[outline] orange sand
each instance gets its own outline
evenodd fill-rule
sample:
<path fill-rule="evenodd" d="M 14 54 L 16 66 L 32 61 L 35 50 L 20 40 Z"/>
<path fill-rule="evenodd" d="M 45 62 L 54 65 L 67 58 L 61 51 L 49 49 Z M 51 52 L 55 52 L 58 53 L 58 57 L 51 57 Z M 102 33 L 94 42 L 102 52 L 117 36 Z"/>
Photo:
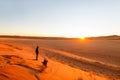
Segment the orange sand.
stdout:
<path fill-rule="evenodd" d="M 91 71 L 85 71 L 71 67 L 69 65 L 61 63 L 55 60 L 49 58 L 48 66 L 47 68 L 42 65 L 41 63 L 43 59 L 43 57 L 42 59 L 44 53 L 41 54 L 43 55 L 39 55 L 39 60 L 37 61 L 35 60 L 35 56 L 34 49 L 29 46 L 31 45 L 26 45 L 26 46 L 19 43 L 11 43 L 3 40 L 1 41 L 0 42 L 0 80 L 120 80 L 120 79 L 117 79 L 101 75 L 99 75 Z M 7 39 L 8 41 L 10 40 L 8 39 Z"/>

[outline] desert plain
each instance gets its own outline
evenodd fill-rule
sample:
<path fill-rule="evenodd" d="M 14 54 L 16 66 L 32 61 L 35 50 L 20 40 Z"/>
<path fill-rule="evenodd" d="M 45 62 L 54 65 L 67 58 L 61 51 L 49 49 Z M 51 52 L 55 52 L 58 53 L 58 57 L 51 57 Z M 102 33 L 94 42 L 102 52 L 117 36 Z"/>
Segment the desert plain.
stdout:
<path fill-rule="evenodd" d="M 0 38 L 0 80 L 120 80 L 120 40 L 58 40 L 52 39 L 54 40 L 44 39 L 36 39 L 8 38 Z M 36 46 L 39 46 L 39 58 L 37 62 L 35 59 L 35 52 Z M 48 64 L 46 68 L 42 63 L 43 59 L 43 58 L 45 56 L 46 56 L 48 60 Z"/>

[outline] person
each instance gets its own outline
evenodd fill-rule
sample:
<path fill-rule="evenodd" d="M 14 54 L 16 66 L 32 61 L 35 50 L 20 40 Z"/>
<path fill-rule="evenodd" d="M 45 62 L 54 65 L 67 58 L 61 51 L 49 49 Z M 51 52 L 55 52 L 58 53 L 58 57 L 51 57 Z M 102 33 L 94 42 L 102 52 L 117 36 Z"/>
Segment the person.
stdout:
<path fill-rule="evenodd" d="M 46 68 L 47 66 L 48 61 L 46 57 L 44 55 L 44 61 L 42 63 Z"/>
<path fill-rule="evenodd" d="M 38 51 L 39 47 L 40 46 L 37 46 L 35 51 L 36 53 L 36 60 L 38 60 L 38 59 L 39 49 Z"/>

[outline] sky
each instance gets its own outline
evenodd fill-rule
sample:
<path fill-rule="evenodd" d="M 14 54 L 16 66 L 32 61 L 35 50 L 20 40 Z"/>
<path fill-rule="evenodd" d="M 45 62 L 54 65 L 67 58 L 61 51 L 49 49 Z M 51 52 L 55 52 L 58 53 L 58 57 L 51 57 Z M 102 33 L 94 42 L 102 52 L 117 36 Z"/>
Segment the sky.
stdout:
<path fill-rule="evenodd" d="M 0 0 L 0 35 L 13 35 L 30 36 L 34 36 L 57 37 L 86 37 L 97 36 L 116 35 L 120 35 L 120 0 Z"/>

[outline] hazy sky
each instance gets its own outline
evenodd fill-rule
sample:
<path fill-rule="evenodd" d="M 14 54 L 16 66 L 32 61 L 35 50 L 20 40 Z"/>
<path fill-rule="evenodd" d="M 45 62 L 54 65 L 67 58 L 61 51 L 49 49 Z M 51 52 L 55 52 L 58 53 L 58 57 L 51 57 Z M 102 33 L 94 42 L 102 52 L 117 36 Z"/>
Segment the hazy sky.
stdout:
<path fill-rule="evenodd" d="M 120 35 L 120 0 L 0 0 L 0 34 L 3 35 L 3 34 L 8 35 L 15 35 L 42 36 L 54 36 L 73 37 L 93 36 L 116 35 Z"/>

